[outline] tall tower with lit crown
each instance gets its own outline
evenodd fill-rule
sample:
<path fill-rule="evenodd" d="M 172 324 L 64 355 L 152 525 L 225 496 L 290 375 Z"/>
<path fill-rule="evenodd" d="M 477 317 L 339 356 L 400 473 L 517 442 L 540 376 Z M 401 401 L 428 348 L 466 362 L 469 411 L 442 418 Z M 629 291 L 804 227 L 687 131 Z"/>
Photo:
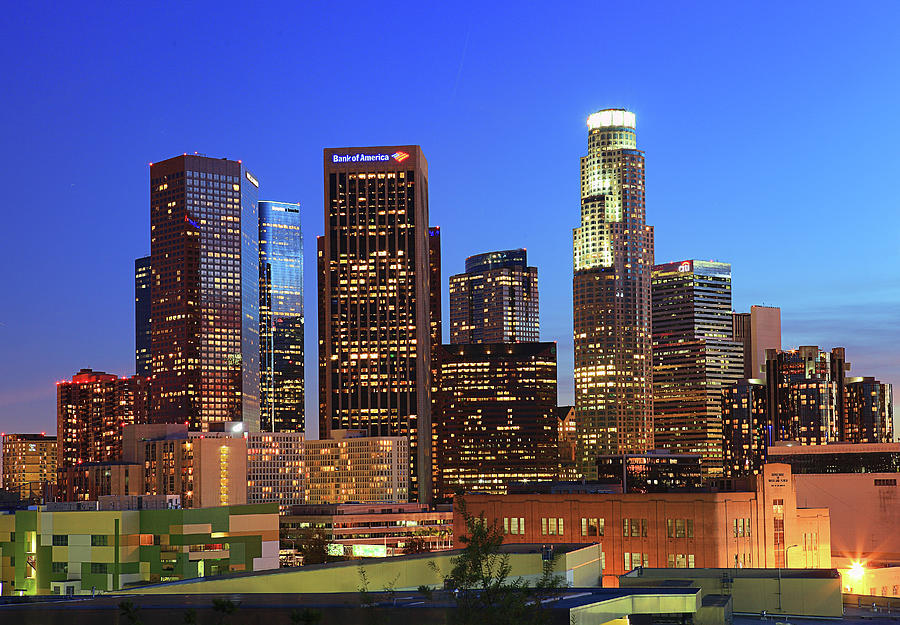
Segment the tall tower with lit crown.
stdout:
<path fill-rule="evenodd" d="M 577 430 L 577 460 L 581 474 L 588 478 L 596 477 L 596 455 L 645 451 L 653 447 L 652 403 L 651 276 L 654 255 L 653 228 L 645 223 L 645 186 L 644 153 L 636 148 L 635 114 L 622 109 L 605 109 L 588 117 L 588 154 L 581 158 L 581 225 L 573 231 L 574 263 L 573 297 L 574 315 L 575 407 Z"/>

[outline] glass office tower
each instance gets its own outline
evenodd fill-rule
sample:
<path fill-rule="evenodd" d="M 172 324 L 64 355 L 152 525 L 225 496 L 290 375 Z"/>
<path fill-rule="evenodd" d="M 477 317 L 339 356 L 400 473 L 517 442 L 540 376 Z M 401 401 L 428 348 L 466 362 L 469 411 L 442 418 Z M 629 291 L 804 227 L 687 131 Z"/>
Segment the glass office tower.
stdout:
<path fill-rule="evenodd" d="M 588 117 L 588 154 L 581 158 L 581 225 L 573 231 L 574 265 L 573 296 L 574 318 L 575 406 L 578 435 L 576 454 L 580 470 L 587 479 L 596 477 L 596 456 L 600 454 L 645 452 L 653 446 L 651 378 L 652 374 L 651 321 L 651 271 L 653 263 L 653 228 L 645 224 L 644 153 L 636 149 L 635 114 L 621 109 L 606 109 Z"/>
<path fill-rule="evenodd" d="M 192 429 L 208 430 L 211 423 L 223 421 L 243 421 L 249 431 L 259 430 L 259 258 L 258 181 L 240 162 L 185 154 L 150 166 L 151 202 L 151 318 L 151 367 L 153 378 L 152 421 L 164 423 L 188 423 Z"/>
<path fill-rule="evenodd" d="M 278 202 L 260 201 L 259 207 L 260 319 L 260 429 L 264 432 L 304 432 L 304 311 L 303 288 L 303 245 L 299 204 Z"/>
<path fill-rule="evenodd" d="M 527 253 L 524 248 L 479 254 L 466 259 L 465 273 L 450 276 L 450 344 L 488 343 L 538 342 L 539 338 L 537 267 L 527 267 Z"/>
<path fill-rule="evenodd" d="M 334 429 L 362 429 L 370 436 L 406 436 L 410 442 L 410 497 L 424 503 L 431 499 L 432 461 L 431 391 L 433 362 L 432 333 L 439 330 L 439 308 L 432 305 L 438 291 L 432 287 L 440 267 L 438 231 L 428 227 L 427 163 L 419 146 L 331 148 L 324 151 L 325 235 L 317 240 L 319 276 L 319 335 L 320 435 L 327 438 Z"/>
<path fill-rule="evenodd" d="M 150 357 L 151 341 L 151 321 L 150 317 L 151 303 L 151 256 L 135 259 L 135 367 L 136 375 L 149 377 L 151 372 L 151 361 Z"/>
<path fill-rule="evenodd" d="M 702 468 L 704 477 L 720 477 L 723 471 L 722 388 L 735 383 L 743 377 L 743 344 L 733 339 L 732 314 L 731 266 L 727 263 L 693 260 L 654 265 L 652 283 L 654 439 L 655 446 L 679 454 L 698 454 L 702 456 Z"/>

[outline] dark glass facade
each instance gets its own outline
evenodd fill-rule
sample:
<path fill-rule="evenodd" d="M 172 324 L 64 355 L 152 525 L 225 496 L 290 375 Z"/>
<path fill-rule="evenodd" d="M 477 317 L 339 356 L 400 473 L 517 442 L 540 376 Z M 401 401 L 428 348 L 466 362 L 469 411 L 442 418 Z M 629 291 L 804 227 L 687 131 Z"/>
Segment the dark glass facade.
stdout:
<path fill-rule="evenodd" d="M 304 310 L 303 287 L 303 245 L 300 208 L 299 204 L 261 201 L 259 205 L 260 329 L 260 430 L 266 432 L 304 432 L 305 426 L 304 411 Z"/>
<path fill-rule="evenodd" d="M 455 490 L 505 493 L 509 482 L 557 479 L 559 463 L 559 441 L 557 411 L 557 362 L 556 343 L 528 343 L 443 344 L 439 359 L 441 367 L 440 384 L 434 419 L 436 460 L 438 471 L 436 490 L 443 499 L 452 496 Z"/>
<path fill-rule="evenodd" d="M 893 441 L 893 408 L 892 385 L 881 382 L 872 377 L 854 377 L 845 379 L 843 405 L 844 414 L 842 420 L 842 441 L 853 443 L 885 443 Z"/>
<path fill-rule="evenodd" d="M 768 462 L 789 464 L 793 474 L 869 473 L 900 473 L 900 443 L 861 444 L 856 443 L 809 447 L 797 447 L 777 446 L 770 448 Z"/>
<path fill-rule="evenodd" d="M 539 341 L 539 325 L 537 268 L 527 266 L 527 252 L 523 249 L 485 253 L 469 257 L 466 261 L 466 273 L 450 276 L 450 340 L 451 344 L 534 342 Z"/>
<path fill-rule="evenodd" d="M 151 166 L 151 317 L 156 320 L 151 326 L 151 367 L 153 378 L 153 420 L 164 423 L 187 423 L 194 429 L 208 430 L 210 422 L 243 421 L 248 431 L 259 429 L 259 263 L 258 181 L 240 162 L 184 154 Z"/>
<path fill-rule="evenodd" d="M 659 451 L 644 454 L 600 455 L 597 460 L 598 472 L 598 481 L 621 484 L 623 493 L 659 493 L 703 488 L 703 479 L 701 469 L 701 456 L 694 454 L 676 454 Z"/>
<path fill-rule="evenodd" d="M 768 420 L 772 428 L 772 441 L 793 441 L 804 445 L 821 444 L 840 441 L 841 432 L 840 419 L 843 414 L 843 391 L 845 371 L 850 367 L 845 358 L 845 350 L 839 347 L 827 352 L 821 350 L 816 346 L 802 346 L 795 350 L 783 351 L 769 349 L 766 353 L 766 372 Z"/>
<path fill-rule="evenodd" d="M 419 145 L 326 149 L 324 153 L 325 235 L 317 241 L 319 273 L 319 328 L 320 436 L 327 437 L 335 429 L 359 429 L 371 436 L 406 436 L 410 444 L 410 497 L 425 503 L 432 497 L 431 396 L 433 358 L 432 334 L 439 325 L 432 303 L 436 295 L 430 280 L 436 265 L 434 237 L 428 226 L 427 163 Z"/>
<path fill-rule="evenodd" d="M 704 476 L 717 477 L 723 474 L 722 388 L 741 379 L 743 372 L 743 344 L 733 340 L 732 315 L 731 266 L 726 263 L 692 260 L 655 265 L 652 276 L 653 340 L 654 439 L 657 447 L 679 454 L 698 454 L 703 457 Z"/>
<path fill-rule="evenodd" d="M 573 231 L 574 261 L 573 295 L 574 323 L 575 409 L 578 435 L 577 458 L 581 474 L 588 479 L 596 478 L 596 457 L 600 454 L 645 452 L 653 447 L 651 311 L 651 273 L 654 255 L 653 228 L 645 223 L 645 176 L 644 153 L 636 148 L 635 114 L 619 109 L 607 109 L 591 115 L 588 120 L 588 154 L 581 158 L 581 225 Z"/>
<path fill-rule="evenodd" d="M 765 384 L 760 379 L 744 379 L 723 388 L 722 409 L 724 467 L 725 477 L 747 477 L 761 472 L 762 466 L 766 461 L 768 447 L 771 437 L 767 412 L 767 392 Z"/>
<path fill-rule="evenodd" d="M 151 318 L 150 314 L 151 308 L 151 256 L 135 259 L 135 369 L 136 375 L 149 377 L 151 372 Z"/>

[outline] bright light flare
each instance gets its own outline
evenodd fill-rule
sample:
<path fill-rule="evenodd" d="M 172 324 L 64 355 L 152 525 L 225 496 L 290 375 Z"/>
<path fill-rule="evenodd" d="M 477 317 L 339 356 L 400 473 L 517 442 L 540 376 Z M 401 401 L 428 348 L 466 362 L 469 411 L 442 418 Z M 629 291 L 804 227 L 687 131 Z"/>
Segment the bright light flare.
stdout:
<path fill-rule="evenodd" d="M 860 581 L 863 577 L 865 573 L 865 569 L 863 565 L 860 561 L 855 561 L 847 571 L 847 576 L 852 580 L 856 582 Z"/>

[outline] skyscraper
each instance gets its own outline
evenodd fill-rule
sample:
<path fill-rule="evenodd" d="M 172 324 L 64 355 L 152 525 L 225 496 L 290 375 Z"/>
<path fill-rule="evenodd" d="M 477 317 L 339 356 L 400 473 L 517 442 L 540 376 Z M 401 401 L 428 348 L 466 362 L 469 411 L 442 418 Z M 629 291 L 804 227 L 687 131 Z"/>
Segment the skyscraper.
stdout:
<path fill-rule="evenodd" d="M 434 420 L 438 474 L 437 492 L 445 499 L 457 490 L 505 493 L 509 482 L 556 479 L 559 469 L 559 434 L 557 414 L 557 363 L 556 344 L 551 342 L 523 343 L 443 344 L 439 359 L 441 367 L 440 388 Z"/>
<path fill-rule="evenodd" d="M 751 306 L 751 311 L 747 313 L 733 313 L 733 327 L 735 340 L 742 342 L 744 350 L 744 372 L 743 377 L 747 379 L 765 379 L 766 365 L 766 349 L 772 349 L 781 350 L 781 323 L 780 308 L 764 306 Z"/>
<path fill-rule="evenodd" d="M 767 388 L 761 379 L 743 379 L 723 388 L 722 408 L 724 467 L 724 477 L 745 477 L 762 472 L 762 466 L 766 460 L 771 435 L 767 413 Z"/>
<path fill-rule="evenodd" d="M 539 341 L 539 325 L 537 267 L 527 267 L 527 253 L 524 248 L 479 254 L 466 259 L 465 272 L 450 277 L 450 344 L 535 342 Z"/>
<path fill-rule="evenodd" d="M 795 350 L 780 351 L 771 348 L 766 351 L 766 367 L 768 422 L 772 429 L 771 442 L 790 441 L 806 445 L 839 442 L 841 435 L 841 419 L 843 415 L 843 390 L 846 372 L 850 366 L 846 361 L 844 348 L 838 347 L 828 352 L 821 350 L 816 346 L 801 346 Z"/>
<path fill-rule="evenodd" d="M 843 394 L 842 441 L 854 443 L 882 443 L 893 442 L 893 410 L 892 385 L 880 382 L 873 377 L 854 377 L 845 379 Z"/>
<path fill-rule="evenodd" d="M 143 377 L 120 378 L 116 375 L 84 368 L 67 381 L 57 382 L 57 465 L 59 470 L 86 463 L 113 462 L 122 460 L 122 442 L 123 428 L 127 425 L 142 424 L 148 422 L 149 381 Z"/>
<path fill-rule="evenodd" d="M 208 430 L 210 423 L 221 421 L 244 421 L 247 431 L 259 430 L 259 268 L 257 179 L 239 162 L 184 154 L 150 166 L 152 291 L 151 366 L 153 378 L 153 420 L 164 423 L 188 423 L 194 429 Z"/>
<path fill-rule="evenodd" d="M 728 263 L 694 260 L 654 265 L 652 286 L 654 437 L 656 446 L 679 454 L 692 453 L 701 455 L 704 476 L 721 476 L 723 469 L 722 388 L 743 378 L 743 345 L 733 339 L 732 315 L 731 267 Z"/>
<path fill-rule="evenodd" d="M 260 335 L 260 429 L 264 432 L 304 432 L 304 310 L 303 287 L 303 245 L 299 204 L 261 201 L 259 205 Z"/>
<path fill-rule="evenodd" d="M 320 436 L 339 429 L 363 430 L 370 436 L 404 436 L 409 439 L 410 467 L 410 497 L 426 503 L 431 497 L 431 418 L 432 334 L 440 311 L 433 308 L 432 272 L 438 268 L 428 226 L 427 162 L 419 146 L 328 148 L 324 152 L 325 235 L 318 240 L 319 294 Z"/>
<path fill-rule="evenodd" d="M 136 375 L 149 377 L 151 373 L 151 361 L 150 357 L 151 343 L 151 321 L 150 317 L 151 303 L 151 256 L 135 259 L 135 369 Z"/>
<path fill-rule="evenodd" d="M 574 321 L 575 405 L 578 433 L 577 457 L 583 476 L 590 478 L 596 476 L 596 455 L 602 454 L 646 451 L 653 446 L 652 410 L 651 275 L 654 254 L 653 228 L 645 224 L 644 153 L 636 149 L 635 114 L 621 109 L 606 109 L 588 117 L 588 154 L 581 158 L 581 225 L 573 231 L 574 263 L 573 295 Z"/>

